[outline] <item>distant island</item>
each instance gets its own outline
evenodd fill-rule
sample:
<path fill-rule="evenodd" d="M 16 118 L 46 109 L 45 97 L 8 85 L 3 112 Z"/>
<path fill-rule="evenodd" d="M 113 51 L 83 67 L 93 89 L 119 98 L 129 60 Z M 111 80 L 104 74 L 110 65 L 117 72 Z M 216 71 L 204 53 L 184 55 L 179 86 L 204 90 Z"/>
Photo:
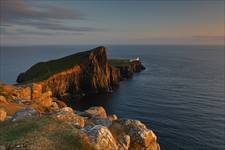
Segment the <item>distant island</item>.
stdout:
<path fill-rule="evenodd" d="M 139 58 L 135 59 L 108 59 L 106 48 L 102 46 L 90 50 L 71 55 L 58 59 L 45 62 L 39 62 L 26 71 L 20 74 L 17 79 L 18 84 L 12 85 L 0 83 L 0 149 L 14 149 L 18 148 L 23 149 L 96 149 L 100 150 L 105 149 L 119 150 L 138 149 L 159 150 L 160 148 L 155 135 L 152 130 L 146 128 L 144 124 L 137 120 L 118 118 L 115 114 L 111 115 L 107 115 L 103 107 L 92 107 L 82 112 L 76 111 L 66 105 L 67 102 L 87 94 L 107 92 L 111 92 L 118 87 L 121 80 L 131 78 L 135 72 L 139 72 L 145 69 Z"/>

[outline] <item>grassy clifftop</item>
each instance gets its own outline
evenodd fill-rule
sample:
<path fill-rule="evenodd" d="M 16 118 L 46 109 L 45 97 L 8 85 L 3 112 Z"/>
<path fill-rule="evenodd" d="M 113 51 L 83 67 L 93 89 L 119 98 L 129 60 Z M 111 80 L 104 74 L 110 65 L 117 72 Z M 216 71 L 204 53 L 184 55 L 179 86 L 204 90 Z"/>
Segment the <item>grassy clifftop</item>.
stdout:
<path fill-rule="evenodd" d="M 25 72 L 20 74 L 17 79 L 18 84 L 19 83 L 24 82 L 28 83 L 31 82 L 37 82 L 46 79 L 52 75 L 56 73 L 61 72 L 65 70 L 67 70 L 78 64 L 83 63 L 86 59 L 87 61 L 88 56 L 91 52 L 92 51 L 96 49 L 94 49 L 92 50 L 78 53 L 68 56 L 58 59 L 45 62 L 41 62 L 34 65 L 29 69 Z"/>
<path fill-rule="evenodd" d="M 130 64 L 130 63 L 129 59 L 110 59 L 108 60 L 110 64 L 111 65 L 115 67 L 126 66 Z"/>

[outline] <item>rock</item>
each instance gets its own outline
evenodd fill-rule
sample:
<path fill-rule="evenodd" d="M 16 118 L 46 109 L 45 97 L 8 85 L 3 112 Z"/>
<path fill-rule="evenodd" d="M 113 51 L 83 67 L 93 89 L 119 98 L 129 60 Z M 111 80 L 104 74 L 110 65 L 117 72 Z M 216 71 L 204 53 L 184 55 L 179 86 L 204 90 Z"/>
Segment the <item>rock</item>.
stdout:
<path fill-rule="evenodd" d="M 51 97 L 52 97 L 52 92 L 50 91 L 46 91 L 48 92 L 45 92 L 41 94 L 41 98 L 45 99 Z"/>
<path fill-rule="evenodd" d="M 112 121 L 107 119 L 107 118 L 96 117 L 93 117 L 89 119 L 95 124 L 98 125 L 102 125 L 108 127 L 112 125 Z"/>
<path fill-rule="evenodd" d="M 45 107 L 51 107 L 52 105 L 52 98 L 45 98 L 47 99 L 43 99 L 40 101 L 41 105 L 43 105 Z"/>
<path fill-rule="evenodd" d="M 2 108 L 0 108 L 0 121 L 5 121 L 5 120 L 7 116 L 7 115 L 6 111 Z"/>
<path fill-rule="evenodd" d="M 83 128 L 85 124 L 84 118 L 76 114 L 74 114 L 74 112 L 72 108 L 68 107 L 65 107 L 63 108 L 57 113 L 56 118 L 58 120 L 66 122 L 75 126 L 79 128 Z"/>
<path fill-rule="evenodd" d="M 121 137 L 120 136 L 118 143 L 119 141 L 119 148 L 117 149 L 122 150 L 128 150 L 128 149 L 130 145 L 130 136 L 129 135 L 125 135 Z"/>
<path fill-rule="evenodd" d="M 1 95 L 3 95 L 8 101 L 14 99 L 30 99 L 31 97 L 31 90 L 29 86 L 23 86 L 17 85 L 17 86 L 6 84 L 0 83 Z"/>
<path fill-rule="evenodd" d="M 53 102 L 57 103 L 58 107 L 61 108 L 68 106 L 61 100 L 59 100 L 53 97 L 52 100 L 53 98 Z"/>
<path fill-rule="evenodd" d="M 87 127 L 82 129 L 82 133 L 83 131 L 86 135 L 87 134 L 89 141 L 94 148 L 98 150 L 117 150 L 118 148 L 115 140 L 108 128 L 101 125 L 96 125 L 92 127 Z"/>
<path fill-rule="evenodd" d="M 29 87 L 23 86 L 25 87 L 20 87 L 20 92 L 19 90 L 20 96 L 19 98 L 22 99 L 28 99 L 26 100 L 31 99 L 31 88 Z"/>
<path fill-rule="evenodd" d="M 5 145 L 0 145 L 0 150 L 7 150 Z"/>
<path fill-rule="evenodd" d="M 130 78 L 132 77 L 134 73 L 139 72 L 142 70 L 146 69 L 145 68 L 139 60 L 130 61 L 128 60 L 123 60 L 111 59 L 110 61 L 109 59 L 110 64 L 119 70 L 121 79 L 122 81 L 125 77 L 125 79 Z"/>
<path fill-rule="evenodd" d="M 41 97 L 42 93 L 42 85 L 40 84 L 33 83 L 32 85 L 31 98 L 32 99 L 39 99 Z"/>
<path fill-rule="evenodd" d="M 8 104 L 8 102 L 4 96 L 0 95 L 0 103 Z"/>
<path fill-rule="evenodd" d="M 118 119 L 118 118 L 114 113 L 113 115 L 109 115 L 108 118 L 109 120 L 113 121 Z"/>
<path fill-rule="evenodd" d="M 61 109 L 61 113 L 74 113 L 74 110 L 72 108 L 68 107 L 64 107 Z"/>
<path fill-rule="evenodd" d="M 85 110 L 85 114 L 86 113 L 92 117 L 93 117 L 107 118 L 107 116 L 106 112 L 104 108 L 100 106 L 101 107 L 91 107 L 87 110 Z"/>
<path fill-rule="evenodd" d="M 48 90 L 52 91 L 53 96 L 62 99 L 69 96 L 74 97 L 80 95 L 92 93 L 109 92 L 119 85 L 120 80 L 122 75 L 123 77 L 131 75 L 135 72 L 139 71 L 142 65 L 139 61 L 129 63 L 128 67 L 115 67 L 110 64 L 107 58 L 107 50 L 104 46 L 100 46 L 90 50 L 67 56 L 66 57 L 50 61 L 37 63 L 25 72 L 20 74 L 17 79 L 17 83 L 31 82 L 35 79 L 41 79 L 37 83 L 32 85 L 32 99 L 39 99 L 41 88 L 43 91 Z M 45 66 L 51 66 L 50 71 L 51 69 L 52 74 L 49 74 L 49 69 Z"/>
<path fill-rule="evenodd" d="M 152 130 L 147 129 L 145 125 L 139 121 L 137 120 L 132 120 L 130 119 L 126 120 L 122 119 L 117 121 L 120 123 L 121 123 L 121 125 L 125 127 L 125 129 L 130 136 L 131 138 L 131 142 L 139 144 L 142 148 L 152 150 L 158 150 L 159 148 L 159 144 L 157 142 L 157 138 L 155 134 L 154 134 Z"/>
<path fill-rule="evenodd" d="M 18 110 L 12 118 L 12 121 L 16 121 L 21 120 L 35 116 L 39 115 L 38 114 L 38 113 L 35 109 L 31 108 L 27 108 L 19 110 Z"/>
<path fill-rule="evenodd" d="M 53 100 L 52 97 L 52 92 L 50 91 L 46 91 L 48 92 L 41 93 L 40 92 L 38 96 L 36 95 L 37 100 L 39 100 L 42 105 L 46 107 L 51 107 L 52 105 Z"/>
<path fill-rule="evenodd" d="M 31 100 L 17 99 L 16 99 L 12 101 L 12 103 L 19 104 L 23 104 L 30 105 L 31 104 Z"/>
<path fill-rule="evenodd" d="M 59 107 L 57 103 L 56 102 L 52 102 L 52 108 L 55 110 L 59 110 Z"/>

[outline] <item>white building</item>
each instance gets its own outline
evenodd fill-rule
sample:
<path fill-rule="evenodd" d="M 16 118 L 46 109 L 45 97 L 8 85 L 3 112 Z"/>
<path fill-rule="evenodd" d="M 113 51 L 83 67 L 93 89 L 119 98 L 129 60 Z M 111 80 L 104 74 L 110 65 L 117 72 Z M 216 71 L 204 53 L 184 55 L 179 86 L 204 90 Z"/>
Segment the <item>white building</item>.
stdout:
<path fill-rule="evenodd" d="M 141 59 L 138 57 L 134 59 L 130 59 L 129 61 L 131 62 L 135 61 L 139 61 Z"/>

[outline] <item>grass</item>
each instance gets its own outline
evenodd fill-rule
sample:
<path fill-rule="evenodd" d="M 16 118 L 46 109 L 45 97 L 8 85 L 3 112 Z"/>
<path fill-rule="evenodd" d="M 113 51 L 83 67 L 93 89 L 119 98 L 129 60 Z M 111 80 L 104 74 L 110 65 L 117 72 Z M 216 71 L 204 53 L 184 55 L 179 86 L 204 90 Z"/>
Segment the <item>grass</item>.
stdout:
<path fill-rule="evenodd" d="M 17 122 L 13 123 L 6 122 L 0 123 L 0 143 L 5 142 L 11 142 L 16 140 L 24 136 L 29 133 L 39 129 L 43 126 L 47 124 L 49 120 L 49 118 L 48 118 L 44 117 L 46 118 L 36 119 L 31 119 L 24 121 Z"/>
<path fill-rule="evenodd" d="M 80 131 L 72 125 L 62 121 L 55 120 L 54 117 L 48 116 L 43 116 L 40 118 L 35 118 L 13 123 L 11 122 L 4 122 L 0 123 L 0 145 L 5 145 L 7 149 L 13 149 L 17 145 L 23 145 L 28 149 L 45 150 L 52 149 L 59 150 L 63 149 L 78 150 L 82 149 L 83 150 L 93 150 L 93 148 L 90 144 L 88 140 L 84 135 L 80 134 Z"/>
<path fill-rule="evenodd" d="M 125 66 L 130 64 L 129 59 L 109 59 L 108 61 L 110 64 L 111 65 L 115 67 Z"/>

